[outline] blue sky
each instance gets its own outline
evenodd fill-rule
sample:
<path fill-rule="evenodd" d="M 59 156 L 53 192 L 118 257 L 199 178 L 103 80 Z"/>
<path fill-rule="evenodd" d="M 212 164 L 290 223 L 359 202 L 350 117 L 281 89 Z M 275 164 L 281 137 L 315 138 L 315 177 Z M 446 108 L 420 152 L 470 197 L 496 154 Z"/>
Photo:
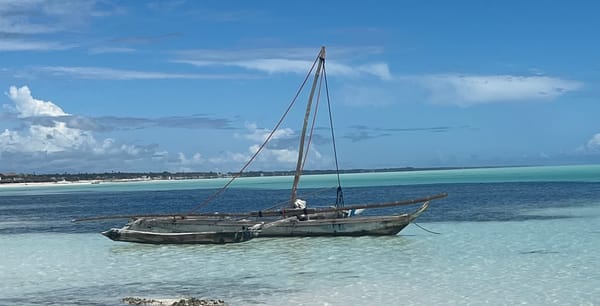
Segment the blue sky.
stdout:
<path fill-rule="evenodd" d="M 327 46 L 327 70 L 339 159 L 341 168 L 430 167 L 585 164 L 600 163 L 600 71 L 598 38 L 600 5 L 593 1 L 392 1 L 366 5 L 365 1 L 87 1 L 0 0 L 0 172 L 209 171 L 237 171 L 272 129 L 294 95 L 321 46 Z M 271 143 L 250 170 L 294 170 L 298 136 L 304 110 L 303 99 L 292 111 Z M 319 111 L 316 134 L 307 168 L 333 169 L 326 108 Z"/>

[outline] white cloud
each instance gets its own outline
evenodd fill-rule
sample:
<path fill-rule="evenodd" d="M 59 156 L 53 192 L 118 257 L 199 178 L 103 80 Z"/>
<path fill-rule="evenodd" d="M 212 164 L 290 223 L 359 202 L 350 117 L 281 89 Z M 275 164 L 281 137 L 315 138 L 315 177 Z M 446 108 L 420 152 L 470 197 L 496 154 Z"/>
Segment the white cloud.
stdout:
<path fill-rule="evenodd" d="M 75 47 L 74 45 L 64 44 L 59 43 L 55 42 L 22 40 L 10 39 L 4 39 L 0 41 L 0 51 L 39 51 L 60 50 L 64 50 L 69 49 Z"/>
<path fill-rule="evenodd" d="M 174 165 L 177 171 L 190 172 L 195 171 L 206 166 L 206 161 L 203 156 L 199 153 L 194 153 L 189 159 L 183 152 L 179 152 L 177 159 Z"/>
<path fill-rule="evenodd" d="M 73 29 L 79 29 L 89 23 L 92 17 L 106 16 L 119 10 L 105 1 L 99 5 L 97 0 L 59 1 L 31 0 L 0 0 L 0 32 L 5 36 L 0 41 L 0 51 L 38 51 L 61 50 L 73 48 L 75 45 L 54 41 L 39 40 L 39 36 L 68 31 L 73 32 Z"/>
<path fill-rule="evenodd" d="M 242 136 L 243 138 L 263 143 L 271 133 L 271 130 L 258 128 L 255 123 L 246 123 L 245 125 L 248 133 Z M 270 140 L 285 139 L 296 136 L 293 130 L 289 128 L 281 128 L 274 132 Z"/>
<path fill-rule="evenodd" d="M 49 127 L 37 125 L 32 125 L 24 132 L 11 131 L 7 129 L 0 135 L 0 152 L 23 153 L 29 153 L 42 152 L 51 153 L 72 150 L 82 150 L 96 145 L 96 140 L 91 136 L 79 130 L 66 127 L 66 124 L 62 122 L 56 122 L 54 126 Z"/>
<path fill-rule="evenodd" d="M 136 51 L 137 50 L 133 48 L 121 47 L 96 47 L 94 48 L 90 48 L 88 52 L 91 54 L 98 54 L 117 53 L 132 53 Z"/>
<path fill-rule="evenodd" d="M 122 171 L 204 171 L 218 168 L 228 171 L 236 171 L 249 160 L 270 133 L 268 129 L 258 128 L 256 124 L 246 123 L 247 132 L 236 137 L 248 141 L 247 147 L 239 152 L 226 151 L 215 156 L 206 157 L 199 153 L 186 153 L 170 154 L 164 150 L 159 150 L 158 145 L 136 145 L 124 143 L 112 138 L 97 139 L 92 130 L 86 130 L 77 125 L 70 125 L 68 118 L 77 116 L 66 113 L 60 106 L 52 102 L 34 98 L 27 85 L 19 88 L 12 86 L 6 95 L 14 104 L 10 109 L 12 118 L 18 122 L 19 129 L 6 129 L 0 132 L 0 164 L 20 167 L 14 171 L 56 172 L 69 171 L 108 171 L 112 169 Z M 263 149 L 251 167 L 255 169 L 274 170 L 293 170 L 297 159 L 297 135 L 291 128 L 282 128 L 274 133 L 270 143 Z M 317 144 L 313 141 L 307 168 L 324 164 L 329 167 L 329 160 L 325 161 L 318 151 Z"/>
<path fill-rule="evenodd" d="M 25 86 L 18 88 L 12 85 L 6 95 L 13 104 L 4 108 L 11 112 L 7 117 L 16 120 L 19 128 L 0 130 L 0 163 L 5 170 L 16 171 L 54 172 L 73 171 L 108 171 L 112 169 L 122 171 L 204 171 L 216 166 L 224 166 L 232 170 L 247 161 L 250 155 L 250 147 L 246 153 L 227 153 L 218 157 L 206 158 L 201 153 L 184 154 L 186 153 L 170 154 L 164 150 L 159 150 L 158 145 L 139 145 L 123 143 L 112 138 L 97 139 L 91 129 L 87 129 L 85 124 L 72 124 L 72 119 L 79 116 L 66 113 L 59 105 L 52 102 L 34 98 L 29 88 Z M 247 139 L 260 139 L 266 131 L 250 126 L 253 132 Z M 284 152 L 275 150 L 270 156 L 275 160 L 285 160 Z M 283 130 L 275 137 L 282 138 L 291 133 L 291 130 Z M 10 170 L 6 167 L 19 167 Z"/>
<path fill-rule="evenodd" d="M 298 136 L 291 128 L 281 128 L 276 131 L 270 141 L 261 151 L 252 165 L 258 169 L 269 170 L 294 170 L 298 159 Z M 268 136 L 272 132 L 268 129 L 258 128 L 256 124 L 252 123 L 246 123 L 247 133 L 242 135 L 235 134 L 235 138 L 242 138 L 255 142 L 248 147 L 247 152 L 237 153 L 227 152 L 217 159 L 211 159 L 210 162 L 224 164 L 233 161 L 239 163 L 240 167 L 244 164 L 259 150 L 260 146 Z M 313 141 L 311 145 L 306 167 L 330 167 L 332 161 L 324 157 L 319 151 L 317 144 Z"/>
<path fill-rule="evenodd" d="M 199 153 L 197 153 L 193 154 L 191 158 L 187 158 L 185 154 L 181 152 L 178 155 L 179 164 L 186 167 L 202 165 L 205 161 L 204 157 Z M 189 169 L 191 168 L 186 168 Z"/>
<path fill-rule="evenodd" d="M 546 76 L 523 76 L 501 75 L 467 75 L 448 74 L 444 75 L 433 75 L 414 78 L 430 91 L 430 100 L 435 103 L 446 104 L 453 104 L 461 106 L 467 106 L 479 104 L 508 101 L 538 101 L 551 100 L 572 91 L 580 89 L 583 85 L 581 82 Z"/>
<path fill-rule="evenodd" d="M 262 169 L 284 169 L 294 164 L 297 160 L 298 152 L 296 149 L 287 147 L 289 145 L 288 141 L 296 138 L 297 136 L 291 128 L 280 128 L 274 132 L 270 140 L 270 145 L 279 141 L 284 141 L 288 144 L 284 144 L 286 147 L 278 147 L 274 148 L 267 145 L 260 153 L 257 157 L 256 163 L 263 165 Z M 247 153 L 238 153 L 226 152 L 225 156 L 211 161 L 222 163 L 229 161 L 233 161 L 241 163 L 247 162 L 258 150 L 271 133 L 271 130 L 257 127 L 256 123 L 245 123 L 247 133 L 242 135 L 238 134 L 233 134 L 237 138 L 241 138 L 249 140 L 256 143 L 249 145 Z"/>
<path fill-rule="evenodd" d="M 87 23 L 90 17 L 108 15 L 114 8 L 109 4 L 103 3 L 101 10 L 97 4 L 97 0 L 60 1 L 30 0 L 1 0 L 0 5 L 0 28 L 6 33 L 31 35 L 29 34 L 40 34 L 57 32 L 66 30 Z"/>
<path fill-rule="evenodd" d="M 274 58 L 272 59 L 256 59 L 250 60 L 225 62 L 217 61 L 195 60 L 177 60 L 176 62 L 189 64 L 197 66 L 213 66 L 218 65 L 239 67 L 250 70 L 257 70 L 271 74 L 282 73 L 286 73 L 305 74 L 313 63 L 309 61 Z M 375 63 L 354 67 L 344 64 L 328 61 L 326 65 L 327 74 L 348 77 L 358 77 L 362 75 L 370 75 L 385 80 L 391 79 L 391 74 L 386 63 Z"/>
<path fill-rule="evenodd" d="M 334 75 L 352 77 L 358 77 L 362 75 L 369 75 L 377 77 L 383 80 L 390 80 L 392 77 L 387 64 L 385 63 L 373 63 L 362 65 L 352 66 L 338 63 L 334 61 L 327 63 L 327 73 Z"/>
<path fill-rule="evenodd" d="M 271 74 L 280 73 L 286 73 L 305 74 L 311 66 L 314 61 L 308 59 L 316 58 L 316 53 L 315 49 L 302 48 L 291 48 L 289 49 L 262 49 L 229 51 L 221 50 L 196 50 L 179 52 L 179 58 L 173 61 L 202 67 L 205 66 L 229 66 L 264 72 Z M 388 80 L 392 78 L 387 63 L 345 64 L 336 59 L 345 57 L 356 56 L 358 50 L 368 50 L 368 53 L 374 53 L 374 48 L 333 48 L 333 57 L 337 60 L 327 61 L 326 67 L 328 74 L 346 77 L 374 76 L 384 80 Z"/>
<path fill-rule="evenodd" d="M 19 88 L 11 86 L 7 95 L 15 104 L 16 111 L 19 118 L 45 116 L 55 117 L 68 115 L 60 107 L 49 101 L 44 101 L 36 99 L 32 97 L 30 89 L 26 86 Z"/>
<path fill-rule="evenodd" d="M 127 70 L 99 67 L 76 67 L 54 66 L 47 66 L 39 69 L 39 72 L 48 73 L 55 76 L 64 76 L 85 79 L 116 80 L 141 80 L 164 79 L 219 79 L 242 78 L 247 78 L 247 76 L 238 74 L 196 74 L 174 73 L 143 71 Z"/>
<path fill-rule="evenodd" d="M 312 63 L 308 61 L 295 60 L 283 59 L 254 59 L 256 60 L 239 61 L 235 62 L 223 63 L 224 65 L 233 66 L 238 66 L 247 69 L 251 69 L 263 71 L 270 73 L 284 73 L 288 72 L 297 73 L 304 73 L 307 71 L 307 67 L 310 67 Z"/>
<path fill-rule="evenodd" d="M 45 152 L 48 153 L 78 150 L 85 150 L 99 146 L 93 136 L 81 130 L 68 127 L 66 122 L 54 121 L 49 125 L 42 125 L 32 124 L 25 130 L 21 132 L 6 129 L 0 136 L 0 152 L 23 153 Z M 49 101 L 44 101 L 33 98 L 31 92 L 27 86 L 19 88 L 11 86 L 7 95 L 15 105 L 18 118 L 23 118 L 44 116 L 51 117 L 65 116 L 69 115 L 62 110 L 59 106 Z"/>
<path fill-rule="evenodd" d="M 297 162 L 298 156 L 298 151 L 293 149 L 274 149 L 264 148 L 260 154 L 260 160 L 266 162 L 272 162 L 270 163 L 276 162 L 281 164 L 277 166 L 289 166 L 293 165 Z M 256 144 L 249 147 L 249 152 L 252 154 L 256 153 L 260 146 Z"/>
<path fill-rule="evenodd" d="M 587 143 L 585 148 L 589 151 L 596 152 L 600 152 L 600 133 L 598 133 L 592 136 L 592 137 Z"/>
<path fill-rule="evenodd" d="M 79 165 L 79 171 L 105 167 L 108 160 L 120 162 L 122 167 L 128 161 L 153 156 L 154 151 L 150 148 L 127 144 L 120 144 L 110 138 L 98 141 L 90 132 L 68 126 L 67 123 L 58 119 L 71 115 L 65 112 L 57 105 L 49 101 L 35 99 L 26 85 L 20 88 L 11 86 L 7 96 L 14 104 L 13 108 L 18 118 L 22 118 L 21 123 L 25 128 L 17 130 L 6 129 L 0 133 L 0 160 L 2 165 L 18 165 L 23 168 L 35 171 L 50 167 L 56 164 L 55 168 L 49 171 L 62 171 L 61 167 L 69 167 L 73 165 Z M 42 125 L 31 119 L 36 117 L 47 118 Z"/>
<path fill-rule="evenodd" d="M 45 25 L 37 22 L 28 16 L 33 16 L 34 7 L 42 15 L 49 15 L 43 11 L 43 1 L 27 0 L 20 1 L 18 0 L 5 0 L 0 3 L 0 28 L 4 33 L 27 34 L 32 34 L 49 33 L 58 31 L 57 26 Z"/>
<path fill-rule="evenodd" d="M 229 151 L 227 151 L 217 156 L 206 159 L 212 164 L 217 165 L 231 165 L 232 161 L 236 163 L 236 167 L 240 167 L 250 159 L 251 155 L 243 153 L 236 153 Z M 230 171 L 240 170 L 236 169 L 231 168 Z"/>

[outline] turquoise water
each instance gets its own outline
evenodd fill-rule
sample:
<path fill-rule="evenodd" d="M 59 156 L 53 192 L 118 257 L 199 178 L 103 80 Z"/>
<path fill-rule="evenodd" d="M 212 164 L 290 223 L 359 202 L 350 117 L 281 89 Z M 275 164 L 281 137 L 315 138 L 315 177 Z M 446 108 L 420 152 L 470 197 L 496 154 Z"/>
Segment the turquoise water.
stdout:
<path fill-rule="evenodd" d="M 112 242 L 97 233 L 110 224 L 72 224 L 68 221 L 75 215 L 126 211 L 155 210 L 167 204 L 166 210 L 188 205 L 191 200 L 211 194 L 208 185 L 194 189 L 189 181 L 70 186 L 55 186 L 62 191 L 30 188 L 0 192 L 0 305 L 119 305 L 121 298 L 128 296 L 167 298 L 189 296 L 222 299 L 232 305 L 594 305 L 600 305 L 600 169 L 597 165 L 571 167 L 552 167 L 485 169 L 345 175 L 346 199 L 362 201 L 382 197 L 404 198 L 444 191 L 450 192 L 448 199 L 433 202 L 431 208 L 419 220 L 419 225 L 441 234 L 431 234 L 411 224 L 397 236 L 324 238 L 256 239 L 241 244 L 219 245 L 156 246 Z M 284 185 L 289 178 L 254 178 L 245 180 L 226 197 L 229 202 L 240 206 L 247 202 L 266 204 L 289 195 Z M 327 176 L 309 176 L 303 182 L 318 189 L 327 185 Z M 269 182 L 275 183 L 276 188 L 264 186 Z M 212 180 L 200 183 L 220 185 Z"/>
<path fill-rule="evenodd" d="M 342 182 L 345 187 L 390 186 L 399 185 L 475 183 L 520 182 L 600 182 L 600 165 L 580 165 L 576 166 L 520 167 L 464 169 L 419 171 L 343 174 L 341 176 Z M 107 182 L 99 184 L 87 184 L 81 185 L 59 184 L 51 186 L 26 186 L 4 187 L 0 190 L 0 195 L 22 195 L 92 191 L 96 192 L 107 191 L 179 190 L 219 188 L 230 180 L 226 178 L 210 179 L 172 181 Z M 284 176 L 286 177 L 262 177 L 240 178 L 232 183 L 231 188 L 278 189 L 289 189 L 294 177 Z M 331 174 L 311 175 L 303 176 L 301 180 L 301 186 L 305 188 L 312 188 L 335 187 L 337 183 L 335 175 Z"/>

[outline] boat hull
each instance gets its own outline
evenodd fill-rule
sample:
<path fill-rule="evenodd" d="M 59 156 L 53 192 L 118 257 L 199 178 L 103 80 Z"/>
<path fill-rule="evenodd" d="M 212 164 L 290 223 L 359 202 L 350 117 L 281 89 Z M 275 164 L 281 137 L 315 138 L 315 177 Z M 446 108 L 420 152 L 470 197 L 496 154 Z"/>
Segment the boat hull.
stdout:
<path fill-rule="evenodd" d="M 141 231 L 132 230 L 124 228 L 120 229 L 113 228 L 102 233 L 102 234 L 112 240 L 117 241 L 156 244 L 220 244 L 245 242 L 255 237 L 255 233 L 247 230 L 246 231 L 228 232 L 180 232 L 168 233 Z"/>
<path fill-rule="evenodd" d="M 309 217 L 305 221 L 297 218 L 289 218 L 282 222 L 282 220 L 275 222 L 273 226 L 267 225 L 278 219 L 252 220 L 235 220 L 218 217 L 198 217 L 192 216 L 183 218 L 179 217 L 168 217 L 140 218 L 127 224 L 122 230 L 162 233 L 218 232 L 243 232 L 254 226 L 261 221 L 267 224 L 258 233 L 258 237 L 296 237 L 319 236 L 357 236 L 380 235 L 396 235 L 423 212 L 428 208 L 429 202 L 425 202 L 415 213 L 386 216 L 358 216 L 346 218 L 313 218 Z"/>

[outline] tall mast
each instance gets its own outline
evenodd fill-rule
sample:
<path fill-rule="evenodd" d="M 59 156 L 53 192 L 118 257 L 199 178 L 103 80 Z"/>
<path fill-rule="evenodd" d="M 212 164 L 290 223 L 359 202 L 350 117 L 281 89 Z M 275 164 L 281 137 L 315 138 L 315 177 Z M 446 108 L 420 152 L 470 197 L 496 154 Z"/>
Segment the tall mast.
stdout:
<path fill-rule="evenodd" d="M 325 47 L 323 46 L 320 51 L 319 56 L 318 54 L 319 60 L 318 65 L 315 74 L 309 97 L 308 101 L 305 115 L 304 119 L 303 128 L 300 137 L 300 141 L 298 153 L 298 158 L 296 170 L 291 194 L 290 202 L 292 206 L 297 197 L 297 189 L 299 182 L 302 170 L 302 166 L 304 153 L 304 145 L 308 123 L 310 115 L 313 98 L 320 74 L 325 58 Z"/>

